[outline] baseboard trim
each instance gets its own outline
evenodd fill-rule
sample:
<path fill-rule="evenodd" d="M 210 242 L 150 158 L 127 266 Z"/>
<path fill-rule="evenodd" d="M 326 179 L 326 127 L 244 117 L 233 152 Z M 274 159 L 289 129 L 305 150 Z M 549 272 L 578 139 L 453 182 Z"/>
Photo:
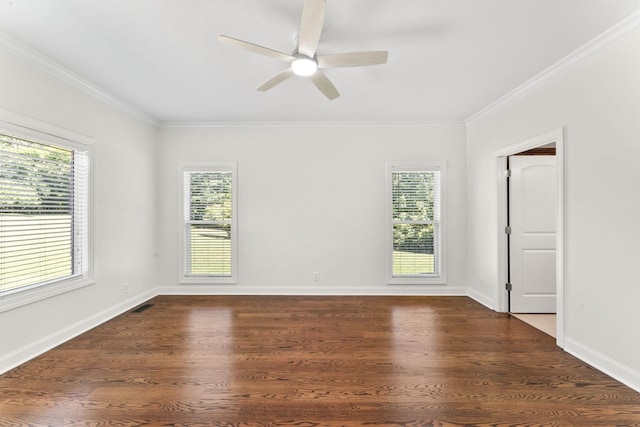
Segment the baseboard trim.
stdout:
<path fill-rule="evenodd" d="M 157 288 L 157 295 L 276 295 L 299 296 L 468 296 L 467 288 L 458 288 L 431 286 L 412 287 L 390 286 L 386 288 L 375 289 L 355 287 L 302 288 L 298 287 L 276 287 L 272 288 L 248 287 L 234 287 L 187 285 Z"/>
<path fill-rule="evenodd" d="M 493 302 L 490 298 L 485 295 L 480 293 L 473 289 L 468 289 L 467 294 L 467 296 L 471 298 L 477 302 L 494 311 L 498 311 L 493 307 Z"/>
<path fill-rule="evenodd" d="M 28 361 L 78 336 L 129 310 L 147 300 L 157 295 L 155 288 L 146 292 L 139 294 L 108 309 L 89 317 L 27 345 L 3 356 L 0 360 L 0 374 L 7 372 Z"/>
<path fill-rule="evenodd" d="M 595 368 L 617 380 L 640 393 L 640 372 L 636 371 L 581 343 L 565 336 L 564 346 L 564 350 L 576 357 L 589 364 Z"/>

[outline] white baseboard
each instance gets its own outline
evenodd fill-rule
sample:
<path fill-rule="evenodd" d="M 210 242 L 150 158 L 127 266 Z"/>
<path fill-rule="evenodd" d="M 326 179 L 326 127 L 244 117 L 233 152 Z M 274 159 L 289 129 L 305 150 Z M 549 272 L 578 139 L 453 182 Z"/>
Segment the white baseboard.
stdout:
<path fill-rule="evenodd" d="M 497 311 L 493 306 L 493 302 L 490 298 L 485 295 L 480 293 L 473 289 L 468 289 L 467 292 L 467 296 L 468 296 L 473 299 L 477 302 L 492 310 Z"/>
<path fill-rule="evenodd" d="M 137 295 L 110 308 L 80 321 L 54 333 L 5 355 L 0 360 L 0 375 L 36 357 L 73 338 L 129 310 L 147 300 L 157 295 L 155 288 L 144 293 Z"/>
<path fill-rule="evenodd" d="M 626 385 L 636 391 L 640 392 L 640 372 L 637 371 L 616 361 L 601 353 L 570 338 L 565 337 L 564 346 L 564 350 L 606 374 Z"/>
<path fill-rule="evenodd" d="M 467 296 L 467 288 L 461 288 L 441 287 L 433 286 L 407 287 L 396 285 L 375 289 L 360 287 L 311 287 L 307 288 L 297 287 L 275 287 L 271 288 L 259 287 L 252 287 L 192 285 L 177 285 L 179 286 L 161 287 L 157 288 L 157 295 L 279 295 L 302 296 Z"/>

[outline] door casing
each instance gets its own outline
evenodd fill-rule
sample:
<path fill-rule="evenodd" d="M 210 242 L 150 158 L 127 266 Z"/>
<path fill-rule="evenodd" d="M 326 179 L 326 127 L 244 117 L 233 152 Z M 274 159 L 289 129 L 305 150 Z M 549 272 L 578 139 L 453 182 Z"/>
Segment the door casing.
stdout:
<path fill-rule="evenodd" d="M 505 229 L 508 224 L 507 205 L 508 193 L 506 173 L 507 167 L 507 157 L 530 149 L 555 143 L 557 164 L 557 206 L 556 253 L 556 293 L 557 297 L 556 306 L 556 342 L 559 347 L 564 347 L 564 225 L 564 126 L 551 131 L 514 144 L 494 152 L 497 161 L 498 201 L 498 240 L 498 288 L 497 292 L 498 298 L 498 312 L 508 312 L 508 292 L 506 288 L 508 265 L 508 247 Z"/>

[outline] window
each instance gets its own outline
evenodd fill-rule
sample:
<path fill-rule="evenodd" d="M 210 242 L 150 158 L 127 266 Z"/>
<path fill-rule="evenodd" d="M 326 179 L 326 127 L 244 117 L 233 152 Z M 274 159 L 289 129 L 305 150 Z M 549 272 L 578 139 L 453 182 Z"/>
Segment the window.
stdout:
<path fill-rule="evenodd" d="M 388 199 L 390 204 L 388 208 L 389 226 L 389 284 L 445 283 L 444 264 L 444 191 L 445 171 L 443 162 L 410 163 L 388 163 Z"/>
<path fill-rule="evenodd" d="M 63 292 L 90 283 L 89 213 L 89 168 L 90 146 L 67 139 L 67 135 L 53 136 L 50 125 L 41 132 L 0 118 L 0 296 L 4 300 L 1 309 L 7 309 L 6 296 L 22 293 L 29 293 L 30 297 L 10 302 L 16 306 Z"/>
<path fill-rule="evenodd" d="M 182 276 L 181 283 L 233 283 L 236 279 L 236 233 L 235 220 L 236 216 L 235 163 L 222 163 L 212 165 L 187 167 L 183 168 L 183 196 L 184 206 L 183 239 L 184 243 Z"/>

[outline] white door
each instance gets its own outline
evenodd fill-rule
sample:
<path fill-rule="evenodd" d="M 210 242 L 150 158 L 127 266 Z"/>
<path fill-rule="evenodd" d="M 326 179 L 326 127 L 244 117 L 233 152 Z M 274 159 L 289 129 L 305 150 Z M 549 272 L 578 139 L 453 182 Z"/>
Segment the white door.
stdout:
<path fill-rule="evenodd" d="M 510 293 L 511 313 L 556 313 L 556 204 L 556 156 L 511 156 L 508 161 L 511 174 L 509 181 L 509 220 L 511 229 L 509 258 L 510 268 L 510 281 L 512 288 Z"/>

